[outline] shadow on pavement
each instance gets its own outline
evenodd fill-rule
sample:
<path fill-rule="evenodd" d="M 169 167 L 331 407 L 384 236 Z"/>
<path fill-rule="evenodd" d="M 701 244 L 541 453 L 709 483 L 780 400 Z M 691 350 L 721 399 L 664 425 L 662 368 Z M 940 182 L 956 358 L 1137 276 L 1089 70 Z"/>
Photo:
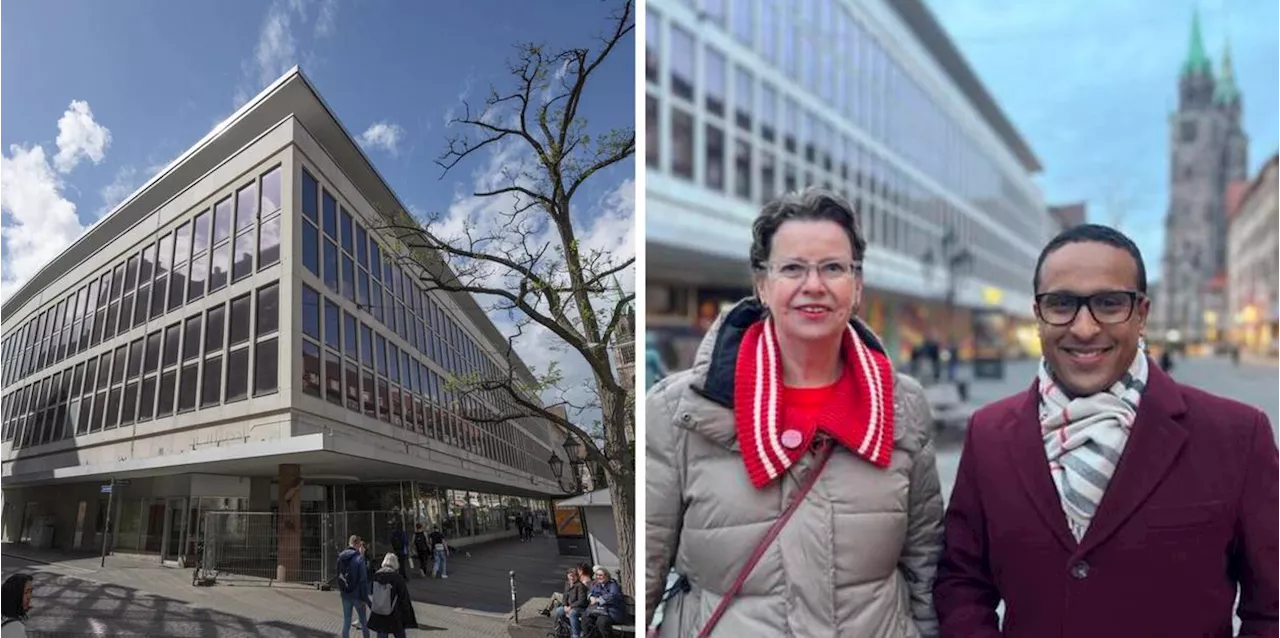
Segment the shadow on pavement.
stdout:
<path fill-rule="evenodd" d="M 27 636 L 108 636 L 126 638 L 149 636 L 212 638 L 243 636 L 329 638 L 330 633 L 283 622 L 260 622 L 244 617 L 193 606 L 179 600 L 146 593 L 130 587 L 91 581 L 71 576 L 42 572 L 37 568 L 20 568 L 5 566 L 4 577 L 23 570 L 34 574 L 35 580 L 31 614 L 27 624 Z"/>
<path fill-rule="evenodd" d="M 564 571 L 580 562 L 590 562 L 590 557 L 560 556 L 555 538 L 538 536 L 526 543 L 517 539 L 501 540 L 456 550 L 448 561 L 448 579 L 432 579 L 423 577 L 421 570 L 411 573 L 408 584 L 413 601 L 438 605 L 490 615 L 508 615 L 513 611 L 509 572 L 516 572 L 517 605 L 522 605 L 532 597 L 548 597 L 553 592 L 563 591 Z"/>

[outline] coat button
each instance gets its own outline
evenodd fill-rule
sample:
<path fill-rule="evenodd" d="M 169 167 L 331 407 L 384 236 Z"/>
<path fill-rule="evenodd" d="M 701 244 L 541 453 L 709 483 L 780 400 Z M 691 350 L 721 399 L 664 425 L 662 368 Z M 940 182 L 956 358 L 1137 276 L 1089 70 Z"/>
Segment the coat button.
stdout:
<path fill-rule="evenodd" d="M 1084 561 L 1080 561 L 1071 567 L 1071 575 L 1078 580 L 1082 580 L 1088 577 L 1090 567 L 1088 563 Z"/>

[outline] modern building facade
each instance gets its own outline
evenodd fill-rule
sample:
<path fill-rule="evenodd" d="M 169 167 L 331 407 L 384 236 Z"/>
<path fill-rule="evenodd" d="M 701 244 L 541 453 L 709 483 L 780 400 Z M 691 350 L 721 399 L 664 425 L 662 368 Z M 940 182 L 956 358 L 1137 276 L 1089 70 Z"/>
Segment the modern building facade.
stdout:
<path fill-rule="evenodd" d="M 1229 47 L 1224 50 L 1219 74 L 1215 75 L 1210 58 L 1205 53 L 1198 13 L 1193 15 L 1188 54 L 1179 74 L 1178 109 L 1169 116 L 1170 163 L 1170 203 L 1165 222 L 1165 244 L 1161 262 L 1160 294 L 1153 298 L 1153 314 L 1148 328 L 1161 339 L 1189 344 L 1204 344 L 1219 341 L 1227 324 L 1225 296 L 1227 257 L 1227 215 L 1225 196 L 1229 182 L 1247 179 L 1247 139 L 1241 127 L 1242 97 L 1234 78 Z"/>
<path fill-rule="evenodd" d="M 1078 203 L 1050 206 L 1049 211 L 1050 215 L 1057 225 L 1054 231 L 1058 232 L 1078 226 L 1083 225 L 1087 222 L 1087 205 L 1084 201 Z"/>
<path fill-rule="evenodd" d="M 166 559 L 192 558 L 203 512 L 223 510 L 274 511 L 286 517 L 316 512 L 403 510 L 430 525 L 441 525 L 457 544 L 509 535 L 509 509 L 548 509 L 546 499 L 561 492 L 547 462 L 562 440 L 545 421 L 486 423 L 464 417 L 501 410 L 499 396 L 456 396 L 449 380 L 470 373 L 531 375 L 519 360 L 504 358 L 506 341 L 471 296 L 432 291 L 429 282 L 448 275 L 429 255 L 412 261 L 386 230 L 393 221 L 405 222 L 404 207 L 303 74 L 295 68 L 226 120 L 103 219 L 3 303 L 2 530 L 4 541 L 35 541 L 73 550 L 98 547 L 109 517 L 116 550 L 155 553 Z M 289 547 L 283 535 L 308 534 L 295 521 L 280 525 L 280 548 Z"/>
<path fill-rule="evenodd" d="M 1252 181 L 1233 183 L 1239 187 L 1230 208 L 1228 235 L 1227 283 L 1232 342 L 1252 354 L 1275 356 L 1277 351 L 1278 325 L 1280 318 L 1280 264 L 1280 207 L 1277 194 L 1278 158 L 1273 154 Z"/>
<path fill-rule="evenodd" d="M 778 0 L 653 0 L 647 5 L 646 82 L 648 327 L 666 334 L 663 350 L 676 367 L 688 365 L 695 342 L 724 304 L 751 294 L 747 257 L 751 222 L 763 203 L 784 192 L 820 184 L 841 194 L 857 206 L 870 244 L 863 264 L 867 294 L 862 313 L 900 361 L 932 331 L 961 339 L 962 354 L 971 350 L 971 309 L 997 308 L 1024 330 L 1032 318 L 1031 275 L 1038 252 L 1055 228 L 1033 177 L 1041 165 L 925 5 L 918 0 L 807 0 L 795 3 Z M 954 278 L 955 311 L 947 309 L 949 261 L 960 253 L 970 254 Z"/>

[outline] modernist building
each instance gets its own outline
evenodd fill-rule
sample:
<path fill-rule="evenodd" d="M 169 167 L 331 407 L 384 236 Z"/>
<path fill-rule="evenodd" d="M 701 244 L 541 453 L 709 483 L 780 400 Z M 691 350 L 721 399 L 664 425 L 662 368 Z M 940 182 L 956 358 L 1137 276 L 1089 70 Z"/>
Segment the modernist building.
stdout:
<path fill-rule="evenodd" d="M 1225 196 L 1229 182 L 1247 179 L 1247 139 L 1241 127 L 1241 94 L 1236 85 L 1229 49 L 1224 51 L 1219 75 L 1215 77 L 1210 59 L 1205 55 L 1198 13 L 1193 16 L 1188 55 L 1179 74 L 1178 110 L 1169 116 L 1170 165 L 1170 203 L 1165 222 L 1165 244 L 1161 262 L 1162 279 L 1158 295 L 1153 296 L 1153 312 L 1148 330 L 1162 339 L 1193 344 L 1218 341 L 1227 322 L 1225 300 L 1227 249 L 1227 215 Z"/>
<path fill-rule="evenodd" d="M 693 343 L 724 302 L 735 301 L 751 292 L 747 259 L 751 223 L 762 204 L 781 193 L 816 184 L 832 188 L 857 205 L 870 244 L 863 267 L 869 295 L 863 313 L 900 360 L 931 330 L 970 335 L 970 308 L 997 308 L 1016 321 L 1032 320 L 1031 274 L 1038 253 L 1055 228 L 1033 177 L 1041 165 L 921 0 L 809 0 L 797 3 L 768 0 L 686 2 L 655 0 L 648 3 L 646 59 L 648 326 L 685 340 L 667 355 L 687 366 Z M 968 251 L 955 285 L 956 313 L 946 311 L 949 257 Z"/>
<path fill-rule="evenodd" d="M 447 382 L 457 374 L 508 372 L 532 379 L 521 361 L 504 359 L 506 341 L 472 297 L 427 290 L 423 283 L 442 274 L 413 265 L 383 230 L 406 209 L 306 78 L 295 68 L 220 125 L 98 223 L 3 304 L 3 537 L 5 541 L 41 540 L 66 549 L 96 548 L 110 516 L 116 550 L 155 553 L 168 560 L 192 557 L 202 513 L 213 510 L 277 511 L 281 513 L 411 510 L 420 521 L 442 525 L 457 544 L 508 535 L 506 507 L 546 509 L 545 499 L 561 491 L 547 464 L 562 442 L 544 421 L 479 425 L 462 417 L 498 409 L 495 397 L 454 397 Z M 115 479 L 114 511 L 108 511 L 107 487 Z"/>
<path fill-rule="evenodd" d="M 1277 197 L 1277 156 L 1273 155 L 1251 182 L 1234 182 L 1228 196 L 1230 209 L 1228 235 L 1227 273 L 1228 309 L 1234 343 L 1251 353 L 1275 355 L 1277 349 L 1280 291 L 1280 264 L 1277 260 L 1280 253 L 1280 209 Z"/>

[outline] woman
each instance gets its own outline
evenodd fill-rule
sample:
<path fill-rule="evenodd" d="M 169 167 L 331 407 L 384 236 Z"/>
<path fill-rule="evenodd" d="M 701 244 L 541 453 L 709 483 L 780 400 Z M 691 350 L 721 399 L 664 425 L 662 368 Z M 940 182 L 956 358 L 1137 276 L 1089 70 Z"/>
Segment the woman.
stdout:
<path fill-rule="evenodd" d="M 861 263 L 867 246 L 851 205 L 826 190 L 810 189 L 767 204 L 754 223 L 750 257 L 757 297 L 739 302 L 718 319 L 700 346 L 692 368 L 664 379 L 647 396 L 646 624 L 652 621 L 657 602 L 667 596 L 660 636 L 753 636 L 757 635 L 914 637 L 937 635 L 937 624 L 930 593 L 941 543 L 942 504 L 931 438 L 932 423 L 921 386 L 908 377 L 895 374 L 879 338 L 856 317 L 863 295 Z M 672 568 L 680 576 L 673 587 L 663 587 Z"/>
<path fill-rule="evenodd" d="M 380 568 L 372 578 L 370 614 L 368 622 L 369 629 L 376 631 L 378 638 L 386 638 L 389 634 L 399 638 L 406 638 L 406 619 L 415 616 L 406 582 L 399 572 L 399 560 L 394 552 L 388 552 L 384 557 Z M 411 626 L 416 628 L 416 619 Z"/>
<path fill-rule="evenodd" d="M 608 637 L 612 635 L 611 628 L 613 624 L 620 624 L 625 621 L 626 611 L 623 593 L 617 581 L 613 580 L 609 571 L 600 565 L 593 568 L 594 580 L 588 593 L 583 635 L 592 636 Z"/>
<path fill-rule="evenodd" d="M 20 573 L 10 576 L 0 587 L 0 614 L 3 625 L 0 629 L 0 638 L 26 638 L 25 624 L 31 605 L 31 600 L 33 588 L 33 576 L 25 573 Z"/>

